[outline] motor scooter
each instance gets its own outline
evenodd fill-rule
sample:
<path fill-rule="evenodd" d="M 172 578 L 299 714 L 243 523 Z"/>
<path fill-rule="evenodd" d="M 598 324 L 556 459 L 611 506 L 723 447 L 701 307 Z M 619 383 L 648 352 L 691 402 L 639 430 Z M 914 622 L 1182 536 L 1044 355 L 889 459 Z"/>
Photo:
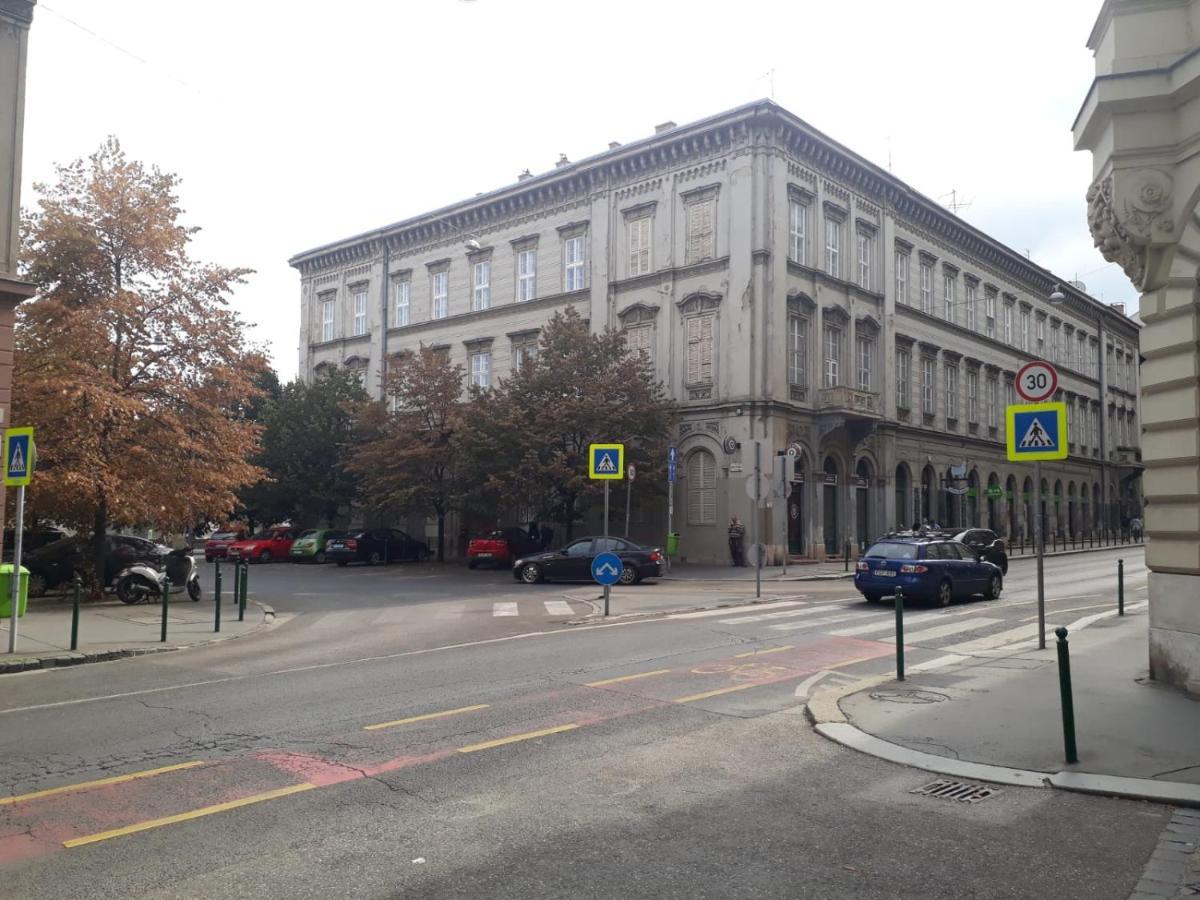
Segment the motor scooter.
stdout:
<path fill-rule="evenodd" d="M 137 562 L 127 567 L 118 573 L 114 581 L 114 589 L 117 596 L 122 602 L 129 604 L 158 600 L 161 596 L 161 587 L 165 582 L 169 592 L 185 591 L 193 602 L 200 601 L 202 594 L 198 569 L 189 548 L 182 548 L 164 554 L 159 563 Z"/>

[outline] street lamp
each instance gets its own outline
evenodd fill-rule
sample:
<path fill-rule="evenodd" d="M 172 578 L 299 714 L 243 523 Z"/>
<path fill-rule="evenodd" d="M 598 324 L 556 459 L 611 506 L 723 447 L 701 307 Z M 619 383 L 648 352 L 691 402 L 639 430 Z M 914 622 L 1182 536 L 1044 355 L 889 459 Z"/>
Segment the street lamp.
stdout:
<path fill-rule="evenodd" d="M 1066 301 L 1066 296 L 1061 290 L 1061 286 L 1056 283 L 1052 292 L 1047 299 L 1053 305 L 1060 306 Z"/>

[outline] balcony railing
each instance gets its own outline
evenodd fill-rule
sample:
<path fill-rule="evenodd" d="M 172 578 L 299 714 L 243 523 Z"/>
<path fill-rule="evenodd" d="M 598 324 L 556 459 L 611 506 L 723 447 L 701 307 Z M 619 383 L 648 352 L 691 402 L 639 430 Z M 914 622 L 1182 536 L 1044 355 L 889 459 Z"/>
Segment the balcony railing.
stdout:
<path fill-rule="evenodd" d="M 881 414 L 881 407 L 879 394 L 872 392 L 857 390 L 844 385 L 828 388 L 822 388 L 818 394 L 818 407 L 823 410 L 838 410 L 862 415 L 877 416 Z"/>

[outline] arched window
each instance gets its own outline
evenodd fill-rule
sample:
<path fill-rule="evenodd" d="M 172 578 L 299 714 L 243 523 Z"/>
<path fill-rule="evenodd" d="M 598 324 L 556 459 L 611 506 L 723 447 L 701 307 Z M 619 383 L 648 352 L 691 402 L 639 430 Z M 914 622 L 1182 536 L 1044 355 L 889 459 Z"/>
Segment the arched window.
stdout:
<path fill-rule="evenodd" d="M 716 523 L 716 464 L 713 455 L 708 451 L 701 449 L 692 453 L 687 459 L 687 520 L 689 525 L 712 525 Z"/>

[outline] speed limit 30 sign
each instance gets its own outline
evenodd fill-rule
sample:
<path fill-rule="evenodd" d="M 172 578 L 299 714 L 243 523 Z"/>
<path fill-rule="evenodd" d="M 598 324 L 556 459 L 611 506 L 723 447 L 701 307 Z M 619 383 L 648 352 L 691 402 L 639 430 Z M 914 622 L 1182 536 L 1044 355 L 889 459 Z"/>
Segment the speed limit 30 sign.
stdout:
<path fill-rule="evenodd" d="M 1052 398 L 1058 388 L 1058 377 L 1057 372 L 1053 365 L 1044 361 L 1033 361 L 1022 366 L 1015 378 L 1015 389 L 1019 396 L 1028 403 L 1037 403 Z"/>

